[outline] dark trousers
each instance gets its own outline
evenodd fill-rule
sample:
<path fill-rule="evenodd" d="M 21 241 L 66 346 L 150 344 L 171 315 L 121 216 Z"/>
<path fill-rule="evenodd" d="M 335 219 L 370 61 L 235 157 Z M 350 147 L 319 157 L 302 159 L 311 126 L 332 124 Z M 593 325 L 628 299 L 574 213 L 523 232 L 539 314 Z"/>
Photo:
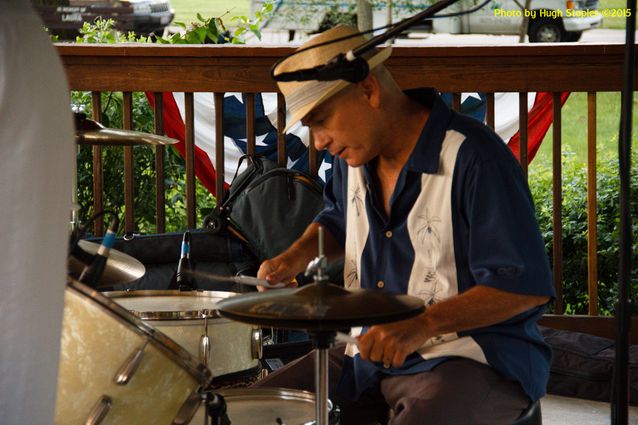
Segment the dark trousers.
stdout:
<path fill-rule="evenodd" d="M 340 346 L 329 350 L 329 399 L 341 407 L 341 425 L 367 425 L 388 423 L 394 425 L 505 425 L 514 422 L 531 402 L 518 383 L 505 379 L 492 368 L 472 360 L 460 358 L 450 360 L 441 364 L 431 371 L 412 375 L 386 376 L 381 381 L 379 391 L 365 394 L 357 401 L 341 400 L 334 396 L 343 363 L 344 347 Z M 255 386 L 291 388 L 315 392 L 315 361 L 313 352 L 285 366 L 258 382 Z"/>

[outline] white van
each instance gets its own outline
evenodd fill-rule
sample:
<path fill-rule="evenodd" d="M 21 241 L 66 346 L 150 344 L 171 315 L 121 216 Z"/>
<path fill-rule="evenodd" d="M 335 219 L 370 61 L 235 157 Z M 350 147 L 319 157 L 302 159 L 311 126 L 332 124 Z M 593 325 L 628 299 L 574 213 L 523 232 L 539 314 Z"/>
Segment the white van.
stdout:
<path fill-rule="evenodd" d="M 583 31 L 600 26 L 602 22 L 602 15 L 598 10 L 598 0 L 530 0 L 530 8 L 523 10 L 518 4 L 524 4 L 525 0 L 490 0 L 487 4 L 480 9 L 471 13 L 459 16 L 429 19 L 415 30 L 437 33 L 464 34 L 518 34 L 525 15 L 529 17 L 528 35 L 531 42 L 545 42 L 578 41 Z M 272 16 L 264 22 L 264 28 L 289 30 L 310 33 L 326 30 L 335 20 L 344 21 L 344 14 L 353 14 L 355 1 L 340 0 L 306 1 L 302 0 L 275 0 Z M 393 6 L 391 15 L 393 22 L 412 16 L 432 4 L 426 0 L 413 0 L 411 9 L 405 6 Z M 457 13 L 473 9 L 486 0 L 460 0 L 438 14 Z M 384 1 L 376 8 L 373 13 L 373 24 L 375 28 L 386 25 L 388 20 L 388 12 Z M 252 0 L 252 11 L 259 10 L 264 0 Z"/>

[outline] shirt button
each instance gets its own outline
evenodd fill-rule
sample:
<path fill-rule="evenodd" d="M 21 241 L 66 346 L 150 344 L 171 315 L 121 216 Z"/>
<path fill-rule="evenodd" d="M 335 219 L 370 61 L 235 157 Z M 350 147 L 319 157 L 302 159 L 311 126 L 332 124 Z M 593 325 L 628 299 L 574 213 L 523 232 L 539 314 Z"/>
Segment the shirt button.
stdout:
<path fill-rule="evenodd" d="M 385 235 L 387 238 L 391 238 L 392 237 L 392 233 L 391 231 L 387 231 L 386 230 Z"/>
<path fill-rule="evenodd" d="M 381 289 L 384 288 L 385 284 L 384 282 L 380 280 L 380 281 L 377 282 L 377 287 Z"/>

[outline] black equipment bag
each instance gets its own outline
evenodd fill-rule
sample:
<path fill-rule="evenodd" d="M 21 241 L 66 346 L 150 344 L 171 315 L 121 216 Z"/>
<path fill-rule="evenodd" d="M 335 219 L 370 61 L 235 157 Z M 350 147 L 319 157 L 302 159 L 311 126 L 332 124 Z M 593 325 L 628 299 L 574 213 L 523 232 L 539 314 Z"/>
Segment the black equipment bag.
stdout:
<path fill-rule="evenodd" d="M 613 340 L 584 333 L 540 327 L 541 332 L 553 351 L 553 355 L 547 392 L 551 394 L 601 401 L 610 402 L 610 396 L 612 392 L 615 349 L 615 341 Z M 631 405 L 638 405 L 638 346 L 631 346 L 629 354 L 629 397 Z"/>
<path fill-rule="evenodd" d="M 289 247 L 303 232 L 323 207 L 322 187 L 309 176 L 301 172 L 281 167 L 261 155 L 243 155 L 239 162 L 238 170 L 244 160 L 248 160 L 248 166 L 242 173 L 234 177 L 229 188 L 222 201 L 204 220 L 204 227 L 216 233 L 226 231 L 244 241 L 259 260 L 263 260 L 274 257 Z"/>
<path fill-rule="evenodd" d="M 121 284 L 117 284 L 112 287 L 101 287 L 99 291 L 124 290 L 164 290 L 169 289 L 174 280 L 178 262 L 180 258 L 183 233 L 172 233 L 137 235 L 121 238 L 116 238 L 113 248 L 138 260 L 145 266 L 146 271 L 144 275 L 135 281 Z M 204 229 L 192 229 L 191 234 L 191 260 L 195 271 L 219 275 L 230 276 L 241 274 L 254 275 L 258 269 L 260 263 L 245 245 L 229 235 L 214 235 Z M 215 291 L 243 292 L 253 290 L 244 285 L 228 282 L 220 282 L 204 279 L 197 279 L 197 289 Z M 91 254 L 85 254 L 81 257 L 76 254 L 76 258 L 82 262 L 89 263 L 92 259 Z M 101 243 L 102 237 L 87 238 L 87 240 L 97 243 Z"/>

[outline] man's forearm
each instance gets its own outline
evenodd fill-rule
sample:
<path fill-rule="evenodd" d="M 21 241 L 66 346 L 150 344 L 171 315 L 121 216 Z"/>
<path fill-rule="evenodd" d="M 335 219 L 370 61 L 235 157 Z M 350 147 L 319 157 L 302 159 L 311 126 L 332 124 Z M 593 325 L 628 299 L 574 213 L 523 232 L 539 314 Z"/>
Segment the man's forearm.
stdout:
<path fill-rule="evenodd" d="M 509 319 L 532 308 L 546 303 L 550 297 L 516 294 L 485 286 L 477 286 L 464 293 L 428 307 L 422 318 L 429 332 L 433 336 L 479 328 L 496 324 Z"/>
<path fill-rule="evenodd" d="M 318 231 L 320 224 L 314 222 L 309 225 L 300 238 L 291 245 L 282 255 L 287 256 L 290 262 L 294 262 L 298 268 L 301 267 L 305 270 L 305 266 L 318 255 Z M 343 249 L 329 231 L 324 226 L 324 253 L 329 260 L 334 260 L 343 256 Z"/>
<path fill-rule="evenodd" d="M 301 236 L 286 250 L 285 254 L 289 256 L 294 256 L 303 260 L 304 264 L 308 264 L 314 258 L 319 254 L 319 228 L 322 225 L 313 222 L 309 225 Z M 324 226 L 324 253 L 329 260 L 334 260 L 343 257 L 343 249 L 329 231 Z"/>

